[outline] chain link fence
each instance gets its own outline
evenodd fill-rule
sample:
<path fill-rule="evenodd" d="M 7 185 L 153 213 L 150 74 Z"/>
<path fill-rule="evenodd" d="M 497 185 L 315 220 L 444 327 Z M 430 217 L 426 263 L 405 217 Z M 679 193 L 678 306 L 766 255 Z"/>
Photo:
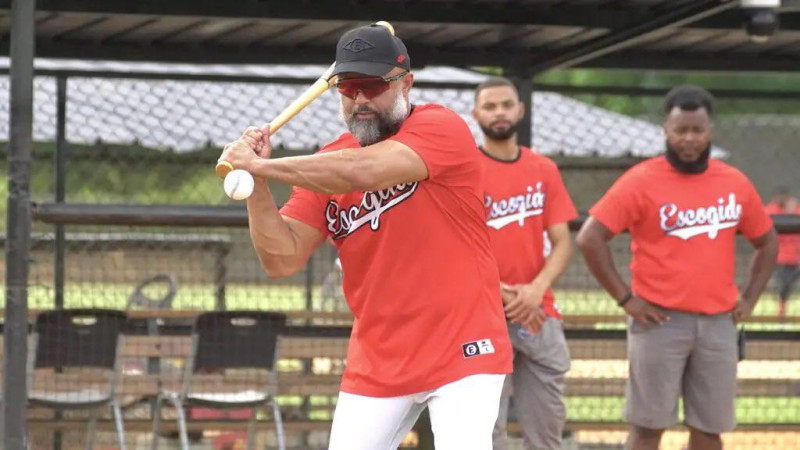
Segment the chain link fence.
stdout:
<path fill-rule="evenodd" d="M 232 207 L 212 169 L 223 145 L 237 138 L 246 127 L 265 122 L 300 94 L 323 67 L 212 68 L 203 73 L 186 67 L 146 72 L 135 66 L 57 67 L 53 62 L 35 80 L 32 200 L 42 205 L 57 202 L 58 184 L 63 182 L 65 205 L 166 205 L 177 210 L 188 205 Z M 133 337 L 124 345 L 117 380 L 130 448 L 148 448 L 153 408 L 148 396 L 157 383 L 174 386 L 188 357 L 186 340 L 194 313 L 216 309 L 285 311 L 291 325 L 345 327 L 349 324 L 334 247 L 324 244 L 299 275 L 275 281 L 265 275 L 252 249 L 245 226 L 144 226 L 119 222 L 112 225 L 77 223 L 54 224 L 34 221 L 32 241 L 29 301 L 32 310 L 99 308 L 125 310 L 138 321 L 126 332 Z M 560 164 L 565 183 L 579 210 L 586 211 L 625 169 L 641 159 L 664 151 L 659 97 L 594 93 L 572 94 L 536 90 L 533 95 L 532 144 Z M 588 272 L 579 254 L 554 291 L 566 319 L 573 363 L 567 382 L 569 434 L 564 448 L 618 448 L 625 436 L 621 417 L 626 369 L 623 315 Z M 741 387 L 736 414 L 742 429 L 724 438 L 731 448 L 795 448 L 800 446 L 800 402 L 796 396 L 800 378 L 798 342 L 781 337 L 753 343 L 755 358 L 740 364 Z M 781 185 L 800 195 L 797 116 L 742 113 L 742 106 L 759 100 L 726 98 L 719 101 L 714 154 L 745 171 L 766 201 Z M 341 370 L 346 340 L 339 337 L 298 339 L 279 362 L 279 403 L 285 417 L 289 448 L 324 448 Z M 275 135 L 276 156 L 309 154 L 344 131 L 336 94 L 331 90 L 305 110 Z M 420 70 L 412 97 L 413 103 L 440 103 L 458 112 L 469 124 L 478 142 L 481 133 L 471 116 L 474 86 L 484 76 L 443 67 Z M 84 413 L 66 413 L 57 420 L 82 426 L 58 427 L 51 414 L 36 411 L 31 427 L 34 448 L 76 448 L 86 438 Z M 244 439 L 228 422 L 249 417 L 194 411 L 190 417 L 208 420 L 221 431 L 190 433 L 198 448 L 233 448 Z M 57 170 L 58 80 L 65 80 L 64 171 Z M 0 75 L 0 152 L 7 156 L 9 79 Z M 622 276 L 628 277 L 629 239 L 622 235 L 611 243 Z M 110 414 L 103 413 L 96 441 L 106 449 L 117 445 Z M 798 332 L 792 320 L 786 323 L 755 323 L 751 329 L 768 333 Z M 257 443 L 272 446 L 276 441 L 270 414 L 264 413 Z M 755 314 L 774 317 L 778 309 L 774 293 L 765 294 Z M 737 248 L 739 282 L 744 280 L 750 247 L 743 239 Z M 682 448 L 687 439 L 684 431 L 668 432 L 663 448 Z M 175 337 L 157 349 L 146 350 L 155 329 L 160 338 Z M 279 204 L 286 200 L 290 188 L 276 183 L 272 188 Z M 790 319 L 800 315 L 797 293 L 788 310 Z M 175 437 L 175 427 L 166 428 L 163 446 Z M 139 310 L 162 310 L 170 313 L 147 315 Z M 518 431 L 512 425 L 510 439 L 517 443 Z M 638 110 L 634 117 L 614 111 Z M 165 425 L 175 414 L 165 410 Z M 51 376 L 50 388 L 62 382 Z M 409 436 L 409 447 L 420 437 Z M 5 203 L 0 208 L 5 225 Z"/>

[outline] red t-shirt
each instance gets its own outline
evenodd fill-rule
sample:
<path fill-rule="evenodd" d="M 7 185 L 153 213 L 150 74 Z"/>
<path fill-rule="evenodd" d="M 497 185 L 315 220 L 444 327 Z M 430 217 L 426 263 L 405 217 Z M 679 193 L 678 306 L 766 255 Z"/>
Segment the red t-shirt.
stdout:
<path fill-rule="evenodd" d="M 779 234 L 778 239 L 779 251 L 778 249 L 777 263 L 783 265 L 798 265 L 800 262 L 800 234 Z M 785 214 L 795 214 L 800 215 L 800 207 L 794 211 L 788 211 L 775 202 L 772 202 L 766 205 L 767 213 L 772 215 Z"/>
<path fill-rule="evenodd" d="M 663 155 L 640 163 L 622 175 L 589 213 L 616 234 L 628 229 L 632 237 L 632 288 L 636 295 L 669 309 L 708 314 L 716 314 L 732 310 L 738 297 L 738 289 L 735 282 L 735 237 L 737 229 L 750 239 L 762 236 L 770 230 L 772 222 L 751 182 L 738 170 L 718 160 L 710 160 L 708 169 L 701 174 L 684 174 L 673 168 Z"/>
<path fill-rule="evenodd" d="M 308 224 L 332 239 L 338 249 L 343 269 L 343 289 L 355 317 L 341 389 L 349 393 L 379 397 L 401 396 L 430 390 L 470 375 L 483 373 L 502 374 L 512 371 L 512 355 L 500 295 L 498 270 L 492 254 L 484 219 L 481 157 L 466 123 L 454 112 L 438 105 L 417 106 L 391 140 L 405 144 L 416 152 L 427 166 L 429 178 L 423 181 L 399 185 L 376 192 L 357 192 L 327 196 L 296 187 L 280 213 Z M 349 132 L 320 152 L 360 147 Z"/>
<path fill-rule="evenodd" d="M 545 265 L 545 233 L 548 227 L 577 218 L 577 211 L 567 192 L 556 164 L 551 160 L 525 147 L 520 147 L 519 157 L 514 161 L 502 161 L 484 153 L 483 162 L 486 169 L 485 188 L 485 205 L 492 246 L 499 268 L 501 281 L 508 284 L 531 283 Z M 553 293 L 549 288 L 542 299 L 542 309 L 550 317 L 561 318 L 554 301 Z"/>

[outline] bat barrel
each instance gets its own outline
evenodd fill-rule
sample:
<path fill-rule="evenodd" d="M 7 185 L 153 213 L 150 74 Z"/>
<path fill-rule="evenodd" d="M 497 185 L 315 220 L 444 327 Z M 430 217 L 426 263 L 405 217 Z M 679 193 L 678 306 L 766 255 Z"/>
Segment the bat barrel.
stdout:
<path fill-rule="evenodd" d="M 395 31 L 393 26 L 388 22 L 384 21 L 377 21 L 379 22 L 375 22 L 375 25 L 383 26 L 385 28 L 393 35 L 395 35 Z"/>

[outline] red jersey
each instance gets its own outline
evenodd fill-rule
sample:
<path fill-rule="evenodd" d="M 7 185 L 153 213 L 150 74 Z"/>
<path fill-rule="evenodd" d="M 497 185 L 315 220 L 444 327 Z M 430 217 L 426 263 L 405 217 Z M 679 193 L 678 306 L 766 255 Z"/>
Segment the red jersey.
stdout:
<path fill-rule="evenodd" d="M 778 239 L 779 251 L 778 249 L 777 263 L 783 265 L 798 265 L 800 262 L 800 234 L 779 234 Z M 772 215 L 785 214 L 795 214 L 800 215 L 800 207 L 794 211 L 789 211 L 773 201 L 766 206 L 767 213 Z"/>
<path fill-rule="evenodd" d="M 738 170 L 718 160 L 710 160 L 708 169 L 700 174 L 685 174 L 674 169 L 663 155 L 640 163 L 622 175 L 589 213 L 616 234 L 629 229 L 632 239 L 632 288 L 635 294 L 649 301 L 670 309 L 705 314 L 716 314 L 732 310 L 738 298 L 738 289 L 735 282 L 735 237 L 737 229 L 749 239 L 759 238 L 770 230 L 772 222 L 751 182 Z"/>
<path fill-rule="evenodd" d="M 325 195 L 296 187 L 280 213 L 308 224 L 332 239 L 338 249 L 344 275 L 343 286 L 346 298 L 355 316 L 341 389 L 352 394 L 380 397 L 400 396 L 430 390 L 470 375 L 483 373 L 502 374 L 512 371 L 512 353 L 501 300 L 497 265 L 492 255 L 484 219 L 481 157 L 466 123 L 454 112 L 438 105 L 417 106 L 391 140 L 403 143 L 415 151 L 427 166 L 429 177 L 424 181 L 402 184 L 378 191 Z M 346 133 L 320 152 L 360 147 L 353 135 Z"/>
<path fill-rule="evenodd" d="M 514 161 L 502 161 L 484 153 L 483 162 L 486 170 L 485 187 L 485 205 L 492 246 L 499 268 L 501 281 L 508 284 L 520 284 L 532 282 L 545 265 L 545 233 L 548 227 L 577 218 L 577 211 L 567 192 L 556 164 L 547 157 L 540 155 L 525 147 L 520 147 L 519 157 Z M 549 288 L 542 299 L 542 309 L 550 317 L 561 318 L 554 301 L 553 293 Z"/>

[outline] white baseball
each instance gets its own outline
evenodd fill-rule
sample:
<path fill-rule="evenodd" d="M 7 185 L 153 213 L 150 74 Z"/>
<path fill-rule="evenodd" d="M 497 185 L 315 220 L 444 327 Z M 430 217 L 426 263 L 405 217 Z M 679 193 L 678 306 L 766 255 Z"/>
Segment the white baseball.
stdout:
<path fill-rule="evenodd" d="M 231 199 L 238 200 L 243 200 L 248 198 L 252 193 L 254 189 L 254 179 L 250 173 L 244 170 L 236 169 L 227 174 L 224 180 L 224 190 Z"/>

